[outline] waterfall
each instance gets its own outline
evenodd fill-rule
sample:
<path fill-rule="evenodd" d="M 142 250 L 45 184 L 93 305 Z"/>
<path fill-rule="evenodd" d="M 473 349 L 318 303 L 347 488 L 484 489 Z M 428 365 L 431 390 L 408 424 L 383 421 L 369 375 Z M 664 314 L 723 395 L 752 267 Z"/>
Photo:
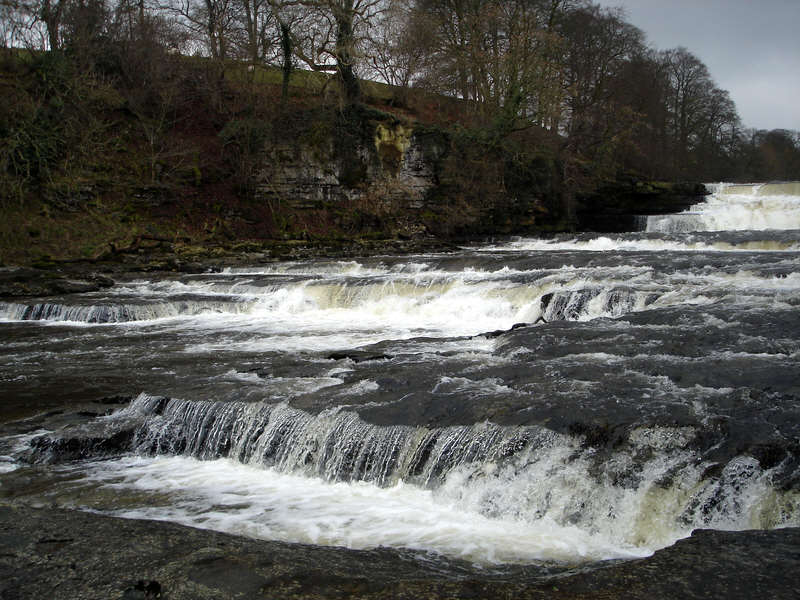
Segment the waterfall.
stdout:
<path fill-rule="evenodd" d="M 797 378 L 800 349 L 797 196 L 796 184 L 719 185 L 708 199 L 683 215 L 651 218 L 651 231 L 609 235 L 567 234 L 541 239 L 512 239 L 444 254 L 245 265 L 215 273 L 123 275 L 115 286 L 100 291 L 0 303 L 0 379 L 10 415 L 41 411 L 0 436 L 0 483 L 18 499 L 139 518 L 161 519 L 267 539 L 358 548 L 402 547 L 485 564 L 558 561 L 564 564 L 644 556 L 700 528 L 745 530 L 800 525 L 797 442 L 800 431 Z"/>
<path fill-rule="evenodd" d="M 647 218 L 646 232 L 679 233 L 699 231 L 783 230 L 800 230 L 800 182 L 784 183 L 717 185 L 706 201 L 690 208 L 687 212 L 674 215 L 651 216 Z"/>
<path fill-rule="evenodd" d="M 0 319 L 14 321 L 64 321 L 97 324 L 136 322 L 185 316 L 194 316 L 212 313 L 231 313 L 235 314 L 249 312 L 253 306 L 254 302 L 237 302 L 185 300 L 181 301 L 142 304 L 118 304 L 74 305 L 44 302 L 31 304 L 11 303 L 0 303 Z"/>
<path fill-rule="evenodd" d="M 207 462 L 226 459 L 258 469 L 352 484 L 369 483 L 383 489 L 405 484 L 432 491 L 437 502 L 488 518 L 529 523 L 552 522 L 561 527 L 578 527 L 612 544 L 652 548 L 670 544 L 696 527 L 741 528 L 778 526 L 799 521 L 793 493 L 776 491 L 770 484 L 770 472 L 749 456 L 734 456 L 716 476 L 703 475 L 709 466 L 703 456 L 690 448 L 695 437 L 704 433 L 691 427 L 638 427 L 608 455 L 587 444 L 583 435 L 562 434 L 537 426 L 500 426 L 489 423 L 439 428 L 403 426 L 377 426 L 364 422 L 355 413 L 337 408 L 313 415 L 281 403 L 198 402 L 141 395 L 114 418 L 143 418 L 134 436 L 133 446 L 139 454 L 193 457 Z"/>
<path fill-rule="evenodd" d="M 622 288 L 614 278 L 589 282 L 579 277 L 557 278 L 542 276 L 538 279 L 523 273 L 510 285 L 506 279 L 469 281 L 460 276 L 437 275 L 432 279 L 411 281 L 399 275 L 381 282 L 357 281 L 328 284 L 302 282 L 257 294 L 251 292 L 236 301 L 212 300 L 190 297 L 166 301 L 146 303 L 122 300 L 95 304 L 69 304 L 65 302 L 0 303 L 0 321 L 49 321 L 97 324 L 134 323 L 181 317 L 200 317 L 213 314 L 287 318 L 302 321 L 323 316 L 347 324 L 357 315 L 363 321 L 393 323 L 399 328 L 414 325 L 452 328 L 452 334 L 475 333 L 509 327 L 516 322 L 534 321 L 541 317 L 547 320 L 584 320 L 603 316 L 611 317 L 642 309 L 659 295 Z M 462 314 L 474 315 L 465 331 Z"/>

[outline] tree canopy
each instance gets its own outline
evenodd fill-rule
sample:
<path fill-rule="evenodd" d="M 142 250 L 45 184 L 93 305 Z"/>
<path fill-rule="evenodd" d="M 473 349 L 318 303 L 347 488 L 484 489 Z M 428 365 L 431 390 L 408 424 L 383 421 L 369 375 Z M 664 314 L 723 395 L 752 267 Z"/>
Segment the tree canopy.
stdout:
<path fill-rule="evenodd" d="M 330 74 L 333 88 L 338 89 L 343 106 L 359 103 L 363 79 L 374 79 L 395 86 L 397 99 L 422 92 L 452 98 L 472 125 L 499 140 L 536 127 L 560 136 L 564 153 L 588 176 L 601 177 L 629 169 L 651 177 L 711 179 L 797 177 L 798 134 L 785 131 L 762 132 L 744 129 L 729 93 L 717 86 L 704 63 L 684 47 L 659 52 L 648 46 L 644 33 L 626 21 L 623 11 L 601 7 L 588 0 L 2 0 L 0 7 L 0 39 L 6 48 L 23 46 L 67 54 L 88 70 L 117 60 L 117 71 L 139 80 L 159 67 L 147 64 L 159 54 L 207 56 L 212 61 L 276 66 L 282 70 L 284 103 L 293 73 L 303 69 Z"/>

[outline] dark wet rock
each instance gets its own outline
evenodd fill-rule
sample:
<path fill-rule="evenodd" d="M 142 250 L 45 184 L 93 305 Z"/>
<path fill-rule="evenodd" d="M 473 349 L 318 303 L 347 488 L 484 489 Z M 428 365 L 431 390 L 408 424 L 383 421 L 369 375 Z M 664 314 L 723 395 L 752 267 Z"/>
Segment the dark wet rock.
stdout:
<path fill-rule="evenodd" d="M 708 192 L 703 184 L 691 183 L 679 183 L 647 182 L 634 179 L 620 179 L 599 187 L 590 194 L 582 195 L 577 199 L 576 214 L 578 229 L 582 231 L 611 232 L 637 231 L 637 216 L 679 213 L 684 211 L 694 204 L 701 203 Z"/>
<path fill-rule="evenodd" d="M 127 588 L 122 595 L 122 600 L 149 600 L 159 598 L 161 598 L 161 585 L 156 581 L 148 581 L 140 580 L 135 584 Z"/>
<path fill-rule="evenodd" d="M 87 434 L 78 429 L 71 429 L 63 435 L 52 436 L 48 435 L 41 436 L 31 441 L 31 449 L 29 457 L 33 462 L 39 462 L 52 463 L 117 455 L 129 450 L 133 439 L 134 427 L 127 427 L 113 432 L 101 432 L 97 434 Z"/>
<path fill-rule="evenodd" d="M 781 600 L 798 598 L 800 584 L 794 574 L 800 569 L 800 529 L 738 532 L 698 531 L 691 537 L 646 559 L 576 568 L 535 566 L 476 569 L 465 563 L 386 548 L 363 551 L 256 540 L 162 522 L 128 520 L 81 512 L 0 505 L 0 598 L 61 599 L 87 598 L 120 599 L 162 598 L 171 600 L 247 598 L 318 599 L 351 598 L 379 599 L 464 598 L 574 599 L 581 598 L 691 599 L 708 598 L 749 599 L 756 591 L 762 597 Z"/>
<path fill-rule="evenodd" d="M 532 323 L 515 323 L 510 329 L 504 330 L 497 330 L 489 332 L 484 333 L 473 337 L 484 337 L 492 339 L 500 336 L 512 331 L 523 328 L 531 326 Z M 543 320 L 541 316 L 539 320 Z"/>
<path fill-rule="evenodd" d="M 175 260 L 172 266 L 175 270 L 181 273 L 190 274 L 196 274 L 209 272 L 209 267 L 199 262 L 184 262 Z"/>
<path fill-rule="evenodd" d="M 620 564 L 601 571 L 577 574 L 556 583 L 559 593 L 553 597 L 577 597 L 674 598 L 752 598 L 754 593 L 772 598 L 790 598 L 800 593 L 800 583 L 790 580 L 785 576 L 800 565 L 800 529 L 787 529 L 774 531 L 725 532 L 705 530 L 695 532 L 691 538 L 678 542 L 675 546 L 656 553 L 652 558 Z"/>
<path fill-rule="evenodd" d="M 334 352 L 327 355 L 327 359 L 332 360 L 350 360 L 356 363 L 371 361 L 388 360 L 393 357 L 384 353 L 363 351 L 361 350 L 350 350 L 348 351 L 344 351 Z"/>
<path fill-rule="evenodd" d="M 6 424 L 2 428 L 2 433 L 32 433 L 43 430 L 52 432 L 34 437 L 30 442 L 30 448 L 26 453 L 24 459 L 32 463 L 52 464 L 84 459 L 93 459 L 119 455 L 130 450 L 135 432 L 141 421 L 141 415 L 126 415 L 123 419 L 118 416 L 108 417 L 116 410 L 108 407 L 109 402 L 116 406 L 124 397 L 117 398 L 104 398 L 100 402 L 86 403 L 69 411 L 55 411 L 25 420 Z M 157 415 L 161 413 L 168 399 L 155 396 L 152 401 L 152 414 Z"/>
<path fill-rule="evenodd" d="M 125 405 L 129 404 L 133 397 L 129 395 L 113 395 L 100 398 L 94 401 L 99 404 L 106 405 L 114 405 L 118 406 Z"/>
<path fill-rule="evenodd" d="M 15 267 L 1 267 L 0 272 L 0 298 L 25 297 L 40 297 L 96 291 L 114 285 L 114 281 L 106 276 L 91 272 L 68 274 L 49 270 Z"/>
<path fill-rule="evenodd" d="M 366 421 L 379 426 L 408 425 L 414 426 L 424 422 L 426 427 L 444 427 L 456 425 L 469 425 L 486 419 L 481 419 L 489 409 L 485 406 L 480 408 L 479 402 L 465 403 L 460 395 L 439 395 L 426 391 L 409 392 L 417 382 L 409 382 L 403 397 L 394 402 L 377 403 L 365 402 L 365 408 L 356 407 L 356 412 Z M 496 404 L 498 400 L 492 400 L 492 404 Z"/>

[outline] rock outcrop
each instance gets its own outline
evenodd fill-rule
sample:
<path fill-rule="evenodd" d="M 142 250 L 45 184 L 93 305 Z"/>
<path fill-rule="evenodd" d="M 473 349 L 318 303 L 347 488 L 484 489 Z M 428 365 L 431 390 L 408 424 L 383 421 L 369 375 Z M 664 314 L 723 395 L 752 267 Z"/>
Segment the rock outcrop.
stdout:
<path fill-rule="evenodd" d="M 433 234 L 441 239 L 554 229 L 561 218 L 563 203 L 558 162 L 532 149 L 523 158 L 498 144 L 454 131 L 406 122 L 385 113 L 361 109 L 353 114 L 303 123 L 294 139 L 271 140 L 266 144 L 261 165 L 255 175 L 256 198 L 272 206 L 288 208 L 295 213 L 314 211 L 349 213 L 349 219 L 360 213 L 391 223 L 396 234 Z"/>
<path fill-rule="evenodd" d="M 386 115 L 384 119 L 341 118 L 334 128 L 323 122 L 313 125 L 296 139 L 271 142 L 266 147 L 262 166 L 256 175 L 257 197 L 268 202 L 286 202 L 297 210 L 320 209 L 332 203 L 351 201 L 400 202 L 403 208 L 420 208 L 425 197 L 436 184 L 436 164 L 447 151 L 444 140 L 421 132 Z"/>
<path fill-rule="evenodd" d="M 590 193 L 579 196 L 575 212 L 577 228 L 582 231 L 613 232 L 623 232 L 636 231 L 641 229 L 638 217 L 652 215 L 679 213 L 702 201 L 708 192 L 702 184 L 688 183 L 648 182 L 634 178 L 622 179 L 607 183 Z"/>
<path fill-rule="evenodd" d="M 50 296 L 63 294 L 80 293 L 95 291 L 112 286 L 115 282 L 107 277 L 93 272 L 75 273 L 68 273 L 50 270 L 18 267 L 0 267 L 0 298 L 32 297 Z"/>

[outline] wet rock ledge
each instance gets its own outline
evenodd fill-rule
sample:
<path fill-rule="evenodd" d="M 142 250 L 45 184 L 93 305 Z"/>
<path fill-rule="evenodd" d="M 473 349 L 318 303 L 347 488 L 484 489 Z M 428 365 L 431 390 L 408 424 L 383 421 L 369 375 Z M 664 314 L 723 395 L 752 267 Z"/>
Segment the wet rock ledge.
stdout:
<path fill-rule="evenodd" d="M 78 273 L 60 273 L 37 269 L 21 267 L 0 267 L 0 298 L 29 297 L 91 292 L 110 287 L 114 285 L 114 281 L 106 276 L 94 272 Z"/>
<path fill-rule="evenodd" d="M 424 561 L 410 553 L 387 549 L 360 551 L 255 540 L 162 522 L 129 520 L 61 509 L 43 509 L 0 504 L 0 599 L 26 599 L 226 599 L 231 598 L 312 599 L 355 598 L 384 599 L 457 598 L 546 598 L 553 599 L 624 598 L 661 599 L 726 598 L 730 600 L 750 598 L 794 599 L 800 597 L 800 529 L 742 532 L 703 531 L 647 559 L 615 563 L 591 570 L 574 570 L 557 574 L 521 569 L 500 574 L 477 571 L 463 564 Z"/>

